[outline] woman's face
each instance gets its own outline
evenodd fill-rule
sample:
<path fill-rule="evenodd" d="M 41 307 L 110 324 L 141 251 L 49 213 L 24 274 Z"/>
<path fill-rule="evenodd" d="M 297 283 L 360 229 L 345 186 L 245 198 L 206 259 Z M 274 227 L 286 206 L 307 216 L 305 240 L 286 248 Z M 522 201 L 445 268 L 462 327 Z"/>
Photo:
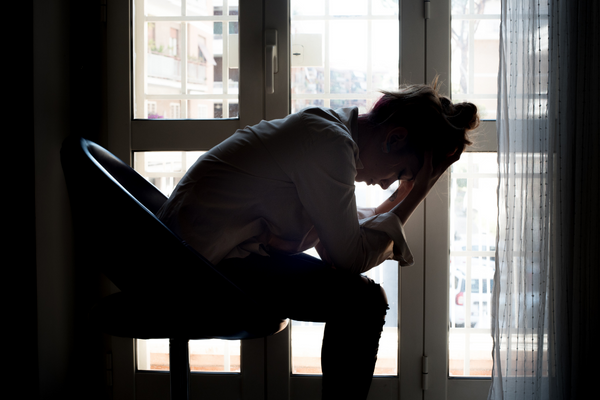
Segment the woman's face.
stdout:
<path fill-rule="evenodd" d="M 423 163 L 422 159 L 406 145 L 391 151 L 385 151 L 385 146 L 380 144 L 367 147 L 359 152 L 359 157 L 364 167 L 363 169 L 358 169 L 355 180 L 359 182 L 365 182 L 369 185 L 378 185 L 385 190 L 393 183 L 398 180 L 409 181 L 414 180 Z"/>

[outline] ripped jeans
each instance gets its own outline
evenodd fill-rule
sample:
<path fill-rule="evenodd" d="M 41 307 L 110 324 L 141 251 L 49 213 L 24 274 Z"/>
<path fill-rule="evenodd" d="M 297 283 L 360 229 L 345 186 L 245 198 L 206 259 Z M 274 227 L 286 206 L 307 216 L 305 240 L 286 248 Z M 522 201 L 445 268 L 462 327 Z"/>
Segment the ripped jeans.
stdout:
<path fill-rule="evenodd" d="M 277 316 L 302 321 L 325 322 L 325 328 L 321 356 L 323 376 L 323 400 L 339 399 L 350 400 L 363 400 L 367 398 L 372 379 L 381 334 L 388 305 L 385 293 L 380 285 L 361 275 L 351 274 L 333 269 L 320 260 L 305 254 L 289 255 L 273 254 L 269 257 L 254 255 L 241 259 L 225 259 L 216 267 L 244 291 L 256 298 L 272 310 Z"/>

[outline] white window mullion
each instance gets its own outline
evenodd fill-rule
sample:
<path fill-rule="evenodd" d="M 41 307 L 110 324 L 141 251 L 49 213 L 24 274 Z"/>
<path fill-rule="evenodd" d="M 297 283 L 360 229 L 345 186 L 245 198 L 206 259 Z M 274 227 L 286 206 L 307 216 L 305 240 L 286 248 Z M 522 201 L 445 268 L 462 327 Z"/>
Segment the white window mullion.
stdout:
<path fill-rule="evenodd" d="M 466 256 L 466 263 L 465 302 L 465 320 L 464 325 L 466 345 L 465 348 L 466 355 L 469 350 L 469 335 L 468 330 L 471 326 L 471 286 L 472 272 L 471 268 L 472 264 L 472 256 Z M 467 180 L 467 186 L 466 229 L 466 250 L 470 252 L 473 250 L 472 245 L 473 210 L 473 181 L 476 177 L 469 177 Z M 468 173 L 473 173 L 473 166 L 472 157 L 468 157 L 467 169 Z M 465 371 L 467 371 L 470 357 L 465 356 Z"/>
<path fill-rule="evenodd" d="M 187 85 L 187 73 L 188 47 L 187 43 L 188 35 L 188 27 L 186 21 L 180 21 L 180 43 L 181 51 L 180 55 L 181 63 L 181 94 L 188 94 Z M 180 118 L 188 118 L 188 101 L 182 98 L 180 109 Z M 187 1 L 181 1 L 181 17 L 187 16 Z"/>
<path fill-rule="evenodd" d="M 229 26 L 230 22 L 226 19 L 223 21 L 222 32 L 222 44 L 222 91 L 223 95 L 229 94 Z M 222 106 L 222 118 L 229 118 L 229 103 L 227 99 L 223 99 Z M 223 16 L 229 16 L 229 7 L 228 0 L 223 0 Z"/>
<path fill-rule="evenodd" d="M 330 37 L 329 32 L 330 28 L 329 11 L 329 0 L 326 0 L 324 5 L 325 9 L 324 13 L 327 19 L 324 22 L 324 92 L 323 94 L 328 97 L 331 93 L 331 87 L 330 78 L 331 74 L 330 67 Z M 324 97 L 323 104 L 324 107 L 330 107 L 330 99 L 327 97 Z"/>
<path fill-rule="evenodd" d="M 469 20 L 469 31 L 468 54 L 468 66 L 469 72 L 468 76 L 467 91 L 469 95 L 474 94 L 475 78 L 474 70 L 475 66 L 475 31 L 475 27 L 476 21 L 472 20 Z"/>
<path fill-rule="evenodd" d="M 181 60 L 181 94 L 187 94 L 188 90 L 187 89 L 187 70 L 188 50 L 187 41 L 188 31 L 186 22 L 181 22 L 180 34 Z M 188 101 L 184 99 L 181 100 L 180 114 L 180 118 L 187 118 L 188 114 L 187 105 Z M 185 7 L 185 0 L 182 4 L 182 13 L 184 13 Z"/>
<path fill-rule="evenodd" d="M 464 304 L 465 308 L 465 314 L 463 332 L 464 330 L 464 349 L 464 375 L 466 376 L 470 375 L 470 347 L 471 311 L 471 289 L 472 287 L 471 282 L 472 276 L 471 272 L 472 262 L 472 257 L 466 257 L 466 271 L 465 294 L 465 300 Z M 467 224 L 471 223 L 470 218 L 467 218 Z M 470 236 L 468 232 L 467 234 L 468 238 Z M 471 198 L 470 192 L 468 197 Z"/>
<path fill-rule="evenodd" d="M 468 47 L 468 67 L 469 75 L 468 73 L 467 93 L 470 95 L 474 93 L 475 79 L 474 80 L 475 56 L 475 27 L 476 21 L 470 18 L 469 23 L 469 36 Z M 474 0 L 469 0 L 469 15 L 474 17 L 475 11 L 475 5 Z M 469 239 L 471 234 L 468 234 Z"/>
<path fill-rule="evenodd" d="M 467 170 L 469 174 L 467 180 L 467 213 L 466 234 L 467 238 L 466 243 L 466 251 L 472 251 L 472 223 L 473 215 L 472 211 L 473 205 L 473 179 L 476 179 L 476 176 L 469 173 L 473 173 L 473 168 L 472 157 L 467 157 L 468 165 Z"/>
<path fill-rule="evenodd" d="M 372 1 L 368 0 L 368 7 L 367 33 L 367 75 L 366 79 L 367 86 L 366 91 L 367 95 L 371 94 L 373 91 L 372 73 L 373 69 L 372 62 L 373 59 L 372 54 L 373 49 L 372 48 Z M 366 107 L 368 109 L 370 109 L 370 102 L 367 98 Z"/>
<path fill-rule="evenodd" d="M 134 35 L 134 56 L 133 58 L 135 73 L 134 111 L 133 115 L 139 116 L 143 118 L 147 118 L 148 114 L 145 104 L 145 95 L 147 91 L 146 72 L 148 41 L 148 25 L 145 21 L 145 1 L 137 0 L 134 4 L 135 19 L 136 19 Z"/>

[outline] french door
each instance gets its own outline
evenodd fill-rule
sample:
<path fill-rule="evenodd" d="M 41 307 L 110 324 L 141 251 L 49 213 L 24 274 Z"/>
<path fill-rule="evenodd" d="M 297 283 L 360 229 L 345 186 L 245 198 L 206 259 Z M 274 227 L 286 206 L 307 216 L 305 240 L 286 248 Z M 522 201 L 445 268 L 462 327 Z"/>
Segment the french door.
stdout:
<path fill-rule="evenodd" d="M 107 64 L 107 134 L 102 144 L 120 158 L 128 162 L 165 192 L 173 187 L 189 165 L 202 153 L 220 142 L 243 126 L 255 124 L 265 117 L 263 14 L 264 6 L 261 1 L 212 0 L 114 0 L 107 4 L 106 32 Z M 208 343 L 204 341 L 190 344 L 192 370 L 218 371 L 192 373 L 190 384 L 191 398 L 216 399 L 264 399 L 266 395 L 266 342 L 264 338 L 242 342 Z M 168 346 L 162 341 L 145 341 L 110 337 L 107 353 L 107 367 L 114 399 L 163 399 L 169 397 Z M 205 362 L 208 357 L 221 360 Z M 199 310 L 207 305 L 199 304 Z"/>
<path fill-rule="evenodd" d="M 443 93 L 450 93 L 450 1 L 345 0 L 112 0 L 107 6 L 107 135 L 102 144 L 168 193 L 195 158 L 242 127 L 267 119 L 281 118 L 308 105 L 329 107 L 358 106 L 362 113 L 377 99 L 379 88 L 392 90 L 400 84 L 430 82 L 439 74 Z M 440 181 L 437 191 L 415 212 L 405 228 L 416 264 L 403 269 L 390 262 L 372 272 L 374 279 L 384 284 L 391 307 L 382 342 L 382 351 L 369 399 L 451 398 L 455 392 L 448 376 L 448 222 L 448 180 Z M 320 397 L 319 345 L 322 326 L 292 322 L 288 329 L 272 337 L 223 345 L 191 345 L 199 350 L 198 360 L 214 351 L 219 357 L 218 372 L 196 372 L 191 376 L 191 398 L 216 399 L 307 399 Z M 108 365 L 114 398 L 133 399 L 165 398 L 169 392 L 164 344 L 112 338 L 109 347 Z M 367 205 L 383 201 L 389 194 L 357 186 L 357 203 Z M 475 385 L 485 389 L 486 383 L 465 381 L 469 393 Z M 198 371 L 210 369 L 198 361 Z"/>

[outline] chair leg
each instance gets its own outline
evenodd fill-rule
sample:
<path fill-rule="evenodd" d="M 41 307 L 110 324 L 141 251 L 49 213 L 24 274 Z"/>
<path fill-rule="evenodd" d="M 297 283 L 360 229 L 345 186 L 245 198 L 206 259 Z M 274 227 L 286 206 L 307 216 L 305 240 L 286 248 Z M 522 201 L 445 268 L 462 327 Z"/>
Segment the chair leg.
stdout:
<path fill-rule="evenodd" d="M 189 358 L 189 339 L 179 339 L 171 338 L 169 342 L 170 354 L 170 380 L 171 400 L 189 400 L 189 377 L 190 373 Z"/>

